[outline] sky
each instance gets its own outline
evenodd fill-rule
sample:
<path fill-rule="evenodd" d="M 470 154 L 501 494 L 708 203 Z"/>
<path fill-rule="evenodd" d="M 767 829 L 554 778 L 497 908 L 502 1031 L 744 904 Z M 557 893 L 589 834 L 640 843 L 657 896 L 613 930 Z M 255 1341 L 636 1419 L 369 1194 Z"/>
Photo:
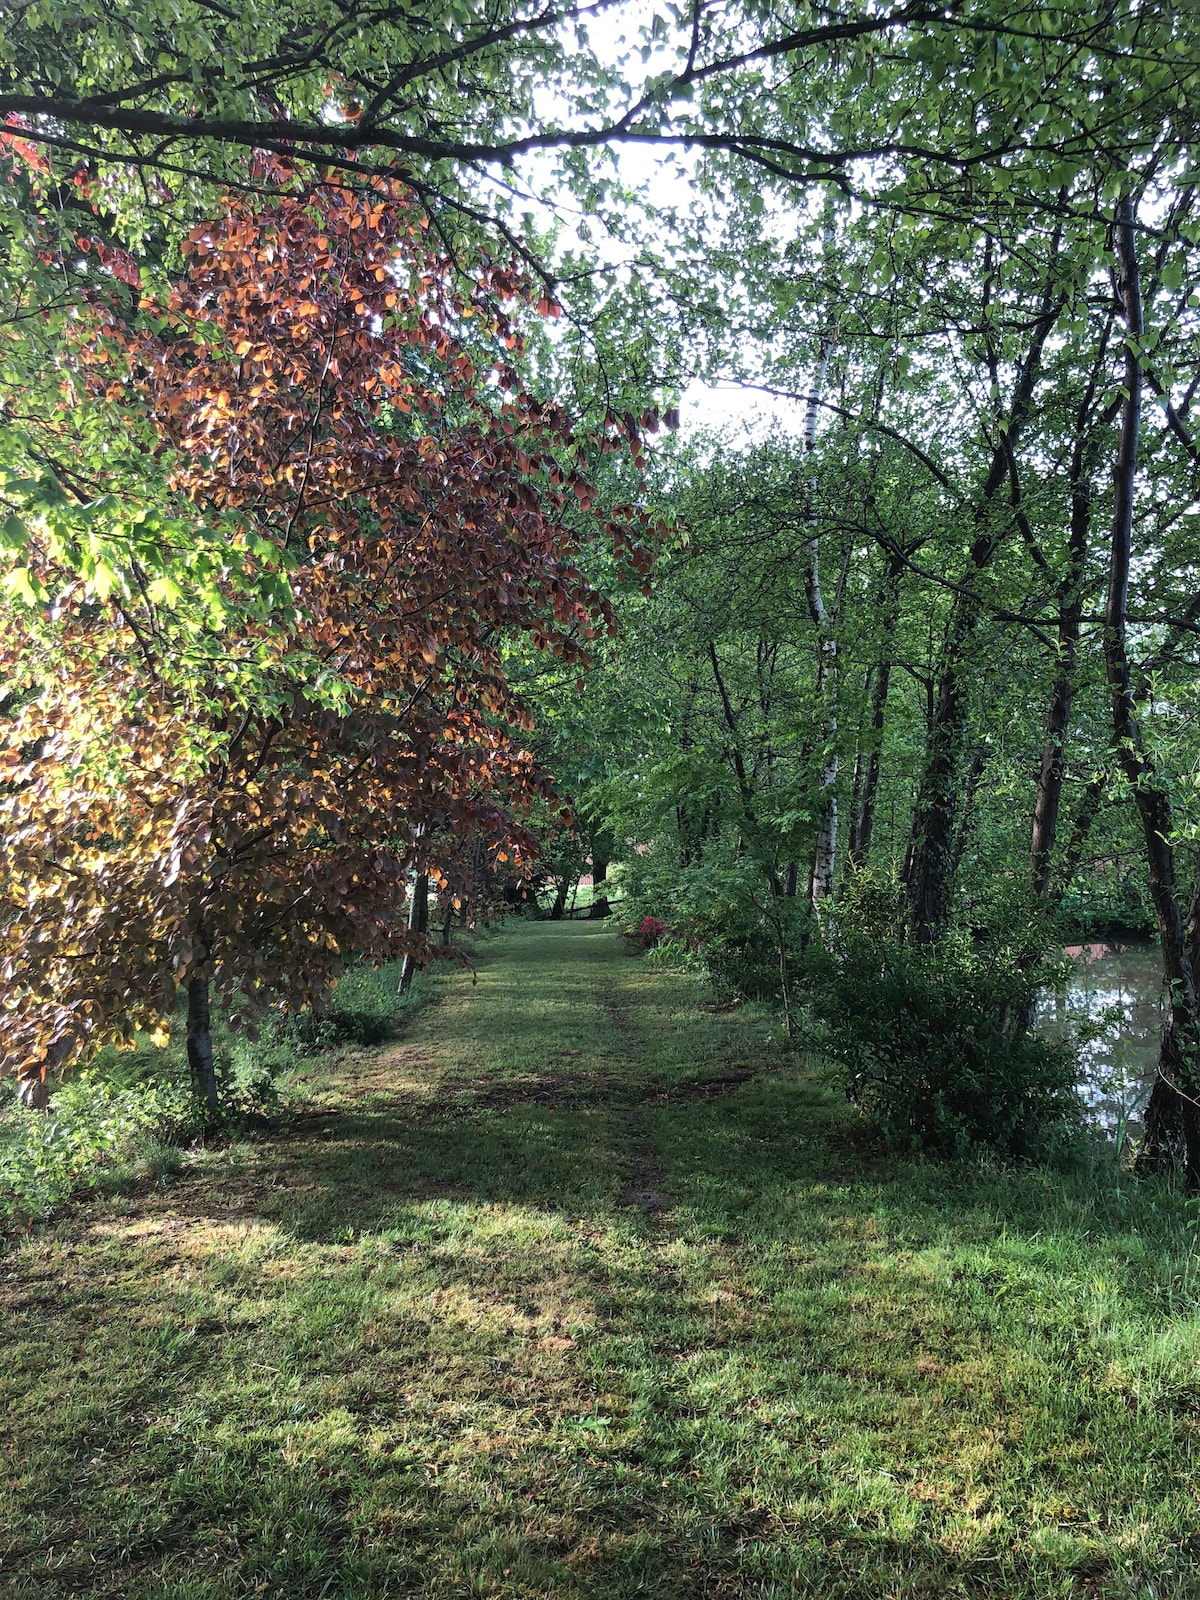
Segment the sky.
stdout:
<path fill-rule="evenodd" d="M 734 383 L 691 378 L 678 398 L 682 435 L 719 434 L 736 443 L 782 436 L 799 437 L 802 425 L 803 403 L 755 393 Z M 587 217 L 590 237 L 585 245 L 572 224 L 586 220 L 576 199 L 557 182 L 551 156 L 531 157 L 517 173 L 528 192 L 531 209 L 540 226 L 549 225 L 552 214 L 560 230 L 560 249 L 594 255 L 614 266 L 628 259 L 628 248 L 613 241 L 594 217 Z M 588 24 L 589 45 L 606 64 L 628 64 L 631 93 L 636 93 L 634 74 L 649 76 L 676 64 L 676 54 L 657 48 L 646 63 L 628 53 L 629 44 L 638 40 L 640 27 L 651 22 L 655 9 L 650 0 L 618 0 L 614 6 L 591 17 Z M 675 163 L 664 162 L 660 153 L 644 146 L 618 146 L 614 152 L 620 179 L 631 188 L 643 189 L 651 206 L 687 209 L 693 204 L 688 175 L 690 157 L 681 151 Z M 567 103 L 548 91 L 538 108 L 538 121 L 569 121 Z M 538 195 L 553 197 L 553 214 L 536 199 Z"/>

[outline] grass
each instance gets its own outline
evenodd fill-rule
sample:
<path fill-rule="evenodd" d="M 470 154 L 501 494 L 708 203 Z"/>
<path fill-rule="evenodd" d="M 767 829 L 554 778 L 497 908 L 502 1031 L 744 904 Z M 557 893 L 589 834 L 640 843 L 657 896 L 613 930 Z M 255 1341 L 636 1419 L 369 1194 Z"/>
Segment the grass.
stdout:
<path fill-rule="evenodd" d="M 300 1086 L 308 1107 L 262 1141 L 204 1153 L 174 1185 L 90 1200 L 20 1242 L 0 1265 L 4 1490 L 0 1593 L 10 1597 L 111 1596 L 189 1600 L 258 1595 L 347 1600 L 405 1596 L 594 1600 L 820 1596 L 824 1600 L 1083 1596 L 1191 1600 L 1200 1592 L 1200 1333 L 1196 1203 L 1100 1168 L 1073 1176 L 903 1163 L 887 1156 L 814 1070 L 788 1061 L 755 1011 L 714 1012 L 700 984 L 629 957 L 605 924 L 519 924 L 481 949 L 478 982 L 454 975 L 396 1044 L 312 1061 Z"/>
<path fill-rule="evenodd" d="M 584 918 L 596 899 L 601 898 L 608 902 L 614 911 L 618 911 L 623 897 L 620 878 L 615 877 L 602 881 L 599 896 L 591 882 L 575 884 L 568 893 L 564 914 L 567 920 L 577 917 Z M 550 911 L 555 901 L 556 891 L 552 885 L 538 891 L 537 899 L 540 910 L 545 913 Z"/>
<path fill-rule="evenodd" d="M 57 1087 L 48 1116 L 21 1107 L 13 1080 L 0 1080 L 0 1235 L 26 1228 L 81 1191 L 119 1192 L 148 1181 L 165 1181 L 176 1176 L 190 1158 L 180 1147 L 203 1139 L 205 1118 L 191 1091 L 185 1044 L 185 1013 L 179 1011 L 169 1044 L 160 1047 L 141 1033 L 130 1050 L 104 1047 L 83 1071 Z M 330 1006 L 320 1018 L 305 1013 L 289 1022 L 269 1018 L 258 1040 L 232 1033 L 219 1013 L 213 1023 L 222 1112 L 228 1130 L 260 1124 L 280 1107 L 279 1086 L 285 1086 L 298 1055 L 323 1053 L 348 1039 L 375 1043 L 389 1037 L 418 1011 L 435 979 L 420 972 L 405 997 L 398 998 L 399 962 L 377 968 L 351 967 L 335 989 Z"/>

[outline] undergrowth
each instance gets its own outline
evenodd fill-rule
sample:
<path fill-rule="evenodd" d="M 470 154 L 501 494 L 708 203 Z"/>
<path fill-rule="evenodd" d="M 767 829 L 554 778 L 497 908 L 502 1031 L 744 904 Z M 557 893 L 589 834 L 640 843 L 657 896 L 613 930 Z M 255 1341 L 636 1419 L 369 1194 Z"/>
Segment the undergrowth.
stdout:
<path fill-rule="evenodd" d="M 205 1117 L 192 1092 L 186 1057 L 185 1020 L 181 1010 L 168 1045 L 158 1047 L 142 1034 L 130 1051 L 104 1047 L 83 1069 L 55 1088 L 48 1110 L 36 1111 L 19 1104 L 12 1081 L 0 1082 L 0 1231 L 21 1230 L 80 1192 L 121 1193 L 147 1182 L 164 1182 L 178 1173 L 205 1136 Z M 231 1031 L 220 1015 L 213 1020 L 223 1131 L 231 1136 L 268 1128 L 284 1107 L 290 1079 L 299 1059 L 352 1045 L 383 1042 L 417 1011 L 428 996 L 431 979 L 420 973 L 403 999 L 397 996 L 399 962 L 379 968 L 353 967 L 346 973 L 322 1016 L 270 1014 L 262 1018 L 257 1040 Z"/>

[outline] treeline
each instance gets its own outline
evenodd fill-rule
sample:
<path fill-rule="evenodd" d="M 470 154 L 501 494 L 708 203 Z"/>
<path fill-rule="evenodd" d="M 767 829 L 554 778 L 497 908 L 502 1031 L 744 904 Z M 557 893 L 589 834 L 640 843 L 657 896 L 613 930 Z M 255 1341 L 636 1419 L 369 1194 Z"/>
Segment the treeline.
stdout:
<path fill-rule="evenodd" d="M 594 793 L 635 847 L 628 873 L 636 907 L 700 941 L 733 986 L 795 1003 L 836 981 L 841 1006 L 870 1005 L 870 984 L 891 983 L 891 1003 L 877 1017 L 881 1046 L 919 990 L 924 1016 L 903 1071 L 923 1078 L 939 1030 L 959 1041 L 942 1086 L 926 1081 L 926 1121 L 940 1115 L 933 1103 L 983 1052 L 996 1098 L 1025 1052 L 1034 993 L 1064 939 L 1101 931 L 1156 931 L 1162 944 L 1169 1017 L 1142 1157 L 1150 1165 L 1183 1158 L 1200 1178 L 1190 1089 L 1196 1056 L 1197 860 L 1195 841 L 1198 448 L 1192 411 L 1200 317 L 1200 231 L 1194 187 L 1172 170 L 1121 187 L 1107 209 L 1098 190 L 1091 216 L 1013 214 L 1005 197 L 973 228 L 825 210 L 810 226 L 819 266 L 793 313 L 808 342 L 808 386 L 763 385 L 792 400 L 792 438 L 743 447 L 701 440 L 664 469 L 678 536 L 606 679 L 587 691 L 618 757 Z M 860 938 L 851 984 L 847 939 Z M 947 993 L 929 988 L 940 967 Z"/>

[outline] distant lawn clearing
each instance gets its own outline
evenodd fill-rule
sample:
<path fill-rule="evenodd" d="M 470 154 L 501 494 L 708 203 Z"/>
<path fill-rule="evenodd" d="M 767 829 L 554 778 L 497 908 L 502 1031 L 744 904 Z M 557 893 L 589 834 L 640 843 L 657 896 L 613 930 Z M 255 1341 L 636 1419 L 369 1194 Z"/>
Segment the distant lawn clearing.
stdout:
<path fill-rule="evenodd" d="M 0 1594 L 20 1600 L 76 1596 L 370 1600 L 404 1596 L 625 1600 L 629 1597 L 1108 1597 L 1192 1600 L 1200 1593 L 1200 1263 L 1197 1203 L 1120 1179 L 991 1173 L 890 1159 L 819 1078 L 786 1062 L 751 1011 L 715 1014 L 697 981 L 648 968 L 623 950 L 610 923 L 517 924 L 483 947 L 477 985 L 457 974 L 397 1044 L 347 1053 L 308 1085 L 311 1107 L 267 1141 L 211 1153 L 169 1186 L 82 1205 L 0 1258 L 4 1454 Z"/>

